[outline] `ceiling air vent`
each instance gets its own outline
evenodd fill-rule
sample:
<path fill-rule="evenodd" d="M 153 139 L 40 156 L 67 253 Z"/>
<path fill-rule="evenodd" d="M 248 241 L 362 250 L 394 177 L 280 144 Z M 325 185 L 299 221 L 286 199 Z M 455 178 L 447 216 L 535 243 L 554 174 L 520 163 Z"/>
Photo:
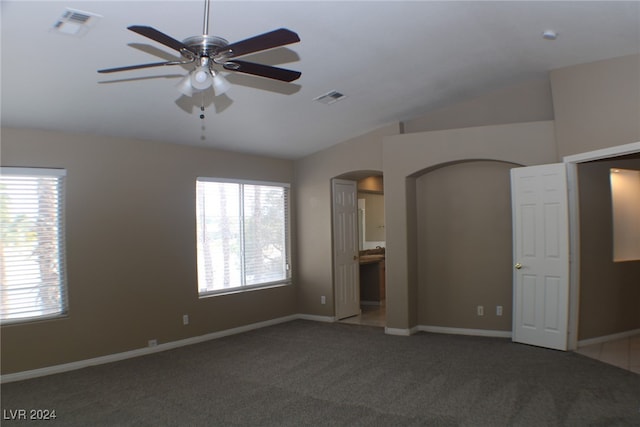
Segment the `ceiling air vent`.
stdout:
<path fill-rule="evenodd" d="M 67 8 L 53 25 L 52 30 L 59 33 L 79 37 L 83 37 L 101 16 L 93 13 Z"/>
<path fill-rule="evenodd" d="M 327 93 L 317 97 L 312 100 L 325 104 L 329 105 L 346 98 L 346 95 L 343 94 L 334 90 Z"/>

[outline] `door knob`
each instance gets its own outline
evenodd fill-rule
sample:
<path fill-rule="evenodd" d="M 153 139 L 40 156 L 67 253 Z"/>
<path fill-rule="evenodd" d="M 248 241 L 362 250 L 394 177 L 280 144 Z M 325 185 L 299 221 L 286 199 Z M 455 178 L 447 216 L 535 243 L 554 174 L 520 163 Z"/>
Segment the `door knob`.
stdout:
<path fill-rule="evenodd" d="M 518 269 L 518 270 L 522 268 L 522 264 L 518 263 L 516 263 L 514 267 L 516 268 L 514 269 Z"/>
<path fill-rule="evenodd" d="M 355 254 L 353 257 L 353 260 L 357 260 L 358 258 L 357 254 L 356 256 Z"/>

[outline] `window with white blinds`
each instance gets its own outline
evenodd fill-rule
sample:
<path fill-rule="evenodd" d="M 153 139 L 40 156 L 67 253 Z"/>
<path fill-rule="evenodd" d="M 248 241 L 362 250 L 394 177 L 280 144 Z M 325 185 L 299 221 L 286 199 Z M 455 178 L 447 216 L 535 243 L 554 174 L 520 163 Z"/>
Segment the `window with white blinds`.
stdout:
<path fill-rule="evenodd" d="M 285 184 L 217 180 L 210 178 L 198 178 L 196 183 L 197 243 L 197 258 L 199 294 L 203 296 L 252 288 L 290 283 L 289 244 L 289 186 Z"/>
<path fill-rule="evenodd" d="M 20 168 L 1 167 L 0 175 L 0 322 L 5 323 L 25 321 L 59 316 L 66 313 L 67 307 L 65 272 L 64 193 L 64 179 L 67 171 L 60 169 Z"/>

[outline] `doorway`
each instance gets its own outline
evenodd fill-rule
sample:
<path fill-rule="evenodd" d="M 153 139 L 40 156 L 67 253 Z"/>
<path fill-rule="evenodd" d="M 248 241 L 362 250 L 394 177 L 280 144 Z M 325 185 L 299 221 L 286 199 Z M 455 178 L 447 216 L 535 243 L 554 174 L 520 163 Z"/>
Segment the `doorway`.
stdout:
<path fill-rule="evenodd" d="M 589 219 L 583 215 L 592 213 L 592 206 L 583 206 L 585 193 L 594 193 L 594 187 L 589 185 L 584 175 L 580 176 L 580 167 L 610 160 L 636 158 L 640 157 L 640 142 L 628 144 L 565 157 L 563 161 L 567 166 L 568 179 L 570 191 L 568 197 L 570 221 L 570 285 L 569 350 L 576 350 L 580 343 L 587 344 L 597 342 L 598 338 L 586 339 L 579 334 L 585 332 L 585 328 L 600 327 L 604 325 L 593 325 L 589 323 L 589 302 L 591 287 L 592 274 L 587 270 L 591 267 L 601 270 L 591 257 L 593 248 L 600 246 L 591 242 L 589 236 L 585 232 L 585 228 Z M 636 271 L 640 270 L 637 262 L 634 263 L 618 263 L 616 270 L 635 268 L 633 273 L 617 271 L 611 274 L 621 277 L 632 275 L 637 278 Z M 608 336 L 614 336 L 610 333 L 595 330 L 591 333 L 597 336 L 602 334 L 605 341 Z M 599 299 L 593 304 L 599 310 L 604 302 L 603 297 L 592 296 Z M 610 203 L 610 199 L 599 203 Z M 581 187 L 577 184 L 579 175 Z M 640 309 L 634 311 L 640 314 Z M 602 315 L 596 317 L 602 319 Z M 604 222 L 600 217 L 599 221 Z"/>
<path fill-rule="evenodd" d="M 384 195 L 382 173 L 374 171 L 360 171 L 342 175 L 332 180 L 333 241 L 335 313 L 336 320 L 342 323 L 382 327 L 386 326 L 385 250 Z M 355 229 L 345 226 L 343 201 L 345 197 L 339 194 L 341 190 L 336 184 L 348 185 L 350 183 L 355 186 L 356 210 L 351 210 L 354 206 L 349 206 L 347 215 L 352 218 L 355 213 Z M 347 295 L 354 295 L 353 289 L 345 293 L 349 280 L 354 280 L 357 287 L 357 306 L 343 297 Z M 350 274 L 345 276 L 342 272 L 350 270 Z M 355 244 L 355 250 L 351 249 Z"/>
<path fill-rule="evenodd" d="M 357 199 L 357 185 L 355 181 L 342 179 L 332 179 L 332 201 L 333 245 L 333 276 L 335 300 L 335 316 L 338 320 L 360 315 L 360 303 L 358 257 Z"/>
<path fill-rule="evenodd" d="M 535 275 L 538 264 L 532 262 L 526 278 L 531 282 L 529 289 L 536 289 L 536 294 L 531 293 L 529 300 L 535 303 L 528 311 L 525 307 L 514 311 L 513 335 L 515 341 L 564 350 L 577 350 L 579 342 L 583 344 L 621 338 L 638 333 L 640 324 L 640 290 L 637 286 L 637 279 L 640 275 L 640 262 L 621 263 L 614 260 L 613 239 L 613 222 L 610 171 L 625 164 L 631 165 L 633 169 L 640 169 L 640 142 L 566 157 L 561 164 L 538 165 L 521 169 L 530 185 L 536 181 L 530 178 L 539 170 L 553 167 L 555 175 L 567 175 L 567 190 L 555 192 L 564 194 L 561 200 L 545 205 L 545 221 L 547 221 L 552 207 L 568 204 L 568 214 L 561 215 L 568 218 L 569 230 L 548 233 L 549 238 L 536 239 L 544 243 L 542 248 L 547 258 L 557 256 L 559 263 L 570 270 L 567 281 L 563 280 L 567 275 L 555 269 L 549 271 L 542 269 L 545 281 L 541 286 Z M 528 295 L 523 289 L 519 272 L 524 266 L 517 257 L 515 261 L 514 304 L 521 299 L 517 294 Z M 549 243 L 564 236 L 569 238 L 569 250 L 566 257 L 559 253 L 554 255 L 553 248 Z M 552 191 L 557 180 L 547 172 L 543 177 L 543 192 Z M 515 239 L 514 244 L 515 254 L 526 246 L 526 242 Z M 538 338 L 530 340 L 524 335 L 536 332 Z M 552 337 L 554 331 L 556 340 L 551 344 L 546 340 Z M 542 308 L 544 313 L 534 310 L 533 306 Z M 539 193 L 531 188 L 527 190 L 534 195 Z M 527 316 L 537 322 L 525 322 Z M 548 305 L 544 295 L 551 295 Z M 527 207 L 535 206 L 532 201 Z M 568 289 L 561 283 L 568 283 Z M 558 247 L 566 247 L 565 242 Z"/>

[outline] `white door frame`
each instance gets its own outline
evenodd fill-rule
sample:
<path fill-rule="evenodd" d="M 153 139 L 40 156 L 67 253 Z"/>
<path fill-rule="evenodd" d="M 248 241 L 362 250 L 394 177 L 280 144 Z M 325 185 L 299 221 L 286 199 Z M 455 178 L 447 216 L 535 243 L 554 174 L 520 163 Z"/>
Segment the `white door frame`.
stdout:
<path fill-rule="evenodd" d="M 580 218 L 579 211 L 578 172 L 578 164 L 591 161 L 627 155 L 640 152 L 640 142 L 627 144 L 563 157 L 563 161 L 567 166 L 568 203 L 569 215 L 569 325 L 568 350 L 576 350 L 578 345 L 578 333 L 580 282 L 580 241 L 579 222 Z"/>

